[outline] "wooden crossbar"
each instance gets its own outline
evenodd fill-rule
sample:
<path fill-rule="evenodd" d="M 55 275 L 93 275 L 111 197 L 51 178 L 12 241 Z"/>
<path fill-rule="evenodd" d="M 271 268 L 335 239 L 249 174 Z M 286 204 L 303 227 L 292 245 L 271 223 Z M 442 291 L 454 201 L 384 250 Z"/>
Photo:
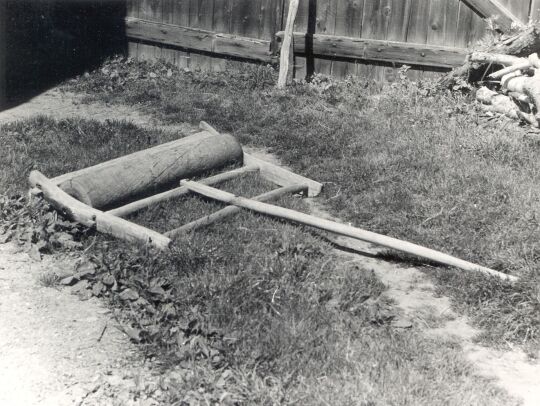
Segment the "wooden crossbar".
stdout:
<path fill-rule="evenodd" d="M 190 193 L 190 190 L 184 187 L 178 187 L 165 192 L 160 193 L 128 204 L 108 211 L 106 212 L 109 214 L 120 217 L 125 217 L 130 214 L 134 213 L 155 204 L 184 196 Z M 246 174 L 258 171 L 260 167 L 255 164 L 251 164 L 243 167 L 200 180 L 199 182 L 206 185 L 213 185 L 237 178 Z"/>
<path fill-rule="evenodd" d="M 167 232 L 164 235 L 170 238 L 173 238 L 181 234 L 190 232 L 200 228 L 205 227 L 238 213 L 242 210 L 240 207 L 234 206 L 229 206 L 220 210 L 186 224 L 180 227 Z M 308 187 L 307 185 L 292 185 L 279 188 L 254 197 L 253 200 L 264 202 L 275 200 L 287 194 L 303 193 L 307 193 Z"/>
<path fill-rule="evenodd" d="M 267 180 L 280 186 L 293 186 L 295 185 L 304 184 L 308 186 L 308 197 L 315 197 L 321 193 L 323 185 L 320 183 L 279 166 L 258 158 L 244 151 L 243 156 L 244 165 L 256 165 L 259 167 L 260 175 Z M 218 131 L 206 122 L 201 121 L 198 127 L 202 130 L 215 135 L 221 135 Z"/>

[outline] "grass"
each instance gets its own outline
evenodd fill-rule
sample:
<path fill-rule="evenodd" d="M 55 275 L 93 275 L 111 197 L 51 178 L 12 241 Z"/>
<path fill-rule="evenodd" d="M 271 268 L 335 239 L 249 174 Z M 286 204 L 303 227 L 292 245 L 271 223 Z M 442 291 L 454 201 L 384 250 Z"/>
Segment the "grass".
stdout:
<path fill-rule="evenodd" d="M 171 253 L 153 255 L 143 247 L 130 246 L 91 232 L 74 231 L 88 265 L 80 269 L 98 268 L 87 279 L 93 292 L 121 311 L 119 319 L 150 357 L 156 357 L 161 363 L 178 365 L 175 384 L 167 388 L 165 404 L 197 403 L 260 404 L 363 404 L 429 405 L 436 404 L 503 405 L 514 404 L 503 392 L 476 376 L 462 357 L 461 349 L 455 344 L 424 337 L 418 331 L 393 329 L 388 322 L 392 315 L 391 303 L 382 295 L 385 288 L 370 271 L 344 265 L 340 259 L 328 254 L 330 246 L 301 228 L 248 213 L 241 213 L 233 219 L 176 240 Z M 0 127 L 1 140 L 8 152 L 0 162 L 3 228 L 11 228 L 16 221 L 21 227 L 30 225 L 32 242 L 71 228 L 56 218 L 48 208 L 39 203 L 23 204 L 27 177 L 29 169 L 36 168 L 52 176 L 169 140 L 172 134 L 144 130 L 122 122 L 99 123 L 77 119 L 57 121 L 42 117 Z M 132 217 L 133 221 L 160 230 L 170 229 L 216 209 L 220 205 L 195 197 L 157 205 Z M 267 189 L 269 185 L 256 176 L 222 184 L 223 189 L 248 195 Z M 280 201 L 280 205 L 305 210 L 300 199 L 290 195 Z"/>
<path fill-rule="evenodd" d="M 222 131 L 231 132 L 245 144 L 268 148 L 296 170 L 325 183 L 324 201 L 328 210 L 345 221 L 369 230 L 397 237 L 449 253 L 464 259 L 520 276 L 521 282 L 513 287 L 455 270 L 427 270 L 476 323 L 487 329 L 485 339 L 495 344 L 507 341 L 538 344 L 540 336 L 540 229 L 538 218 L 540 207 L 540 165 L 538 158 L 540 143 L 525 130 L 503 119 L 490 121 L 480 117 L 466 95 L 454 94 L 439 89 L 431 82 L 412 83 L 406 80 L 386 85 L 369 83 L 357 78 L 339 82 L 319 76 L 311 83 L 299 83 L 284 91 L 274 90 L 275 74 L 271 68 L 253 66 L 235 74 L 180 71 L 165 64 L 137 63 L 118 59 L 99 70 L 68 85 L 66 89 L 87 93 L 87 100 L 134 105 L 169 123 L 208 121 Z"/>

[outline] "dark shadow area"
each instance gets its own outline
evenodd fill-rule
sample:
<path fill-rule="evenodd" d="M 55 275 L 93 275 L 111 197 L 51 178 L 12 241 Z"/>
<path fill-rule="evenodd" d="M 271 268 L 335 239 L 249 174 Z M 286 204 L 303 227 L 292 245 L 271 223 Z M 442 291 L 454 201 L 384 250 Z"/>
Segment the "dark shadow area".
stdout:
<path fill-rule="evenodd" d="M 315 73 L 315 57 L 313 51 L 313 36 L 316 32 L 317 20 L 317 0 L 309 0 L 308 17 L 308 22 L 306 40 L 306 80 L 311 81 L 311 79 Z"/>
<path fill-rule="evenodd" d="M 126 0 L 104 0 L 100 1 L 78 0 L 6 0 L 6 81 L 7 107 L 13 107 L 63 81 L 96 67 L 107 58 L 117 54 L 125 54 L 127 50 L 124 21 L 126 14 Z"/>

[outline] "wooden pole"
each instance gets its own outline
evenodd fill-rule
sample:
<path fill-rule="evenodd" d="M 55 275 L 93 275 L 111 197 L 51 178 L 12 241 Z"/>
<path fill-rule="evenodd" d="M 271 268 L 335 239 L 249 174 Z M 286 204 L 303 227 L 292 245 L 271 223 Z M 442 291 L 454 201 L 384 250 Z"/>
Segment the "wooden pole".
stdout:
<path fill-rule="evenodd" d="M 450 255 L 408 242 L 335 222 L 289 209 L 264 203 L 241 197 L 195 182 L 182 180 L 182 185 L 199 194 L 230 204 L 264 214 L 288 220 L 338 234 L 372 243 L 431 260 L 435 262 L 456 267 L 465 270 L 479 272 L 506 280 L 513 281 L 518 279 L 514 276 L 509 275 L 459 259 Z"/>
<path fill-rule="evenodd" d="M 180 187 L 142 199 L 120 207 L 107 211 L 106 213 L 119 217 L 125 217 L 128 215 L 153 205 L 189 194 L 190 190 L 184 187 Z M 250 165 L 200 180 L 199 182 L 206 185 L 212 185 L 227 181 L 251 172 L 257 172 L 260 168 L 256 165 Z"/>
<path fill-rule="evenodd" d="M 298 9 L 299 4 L 299 0 L 290 0 L 288 14 L 284 36 L 282 45 L 280 53 L 280 68 L 277 87 L 282 90 L 285 86 L 287 81 L 287 76 L 289 68 L 290 58 L 290 54 L 295 51 L 291 49 L 292 41 L 294 24 L 296 17 Z"/>
<path fill-rule="evenodd" d="M 31 171 L 29 178 L 31 185 L 40 189 L 45 199 L 55 207 L 59 211 L 63 213 L 72 220 L 91 228 L 95 227 L 97 231 L 131 242 L 148 244 L 161 250 L 165 250 L 169 247 L 171 240 L 160 233 L 103 212 L 88 206 L 69 195 L 62 190 L 53 182 L 38 171 Z"/>
<path fill-rule="evenodd" d="M 190 232 L 200 228 L 208 226 L 240 212 L 242 208 L 235 206 L 229 206 L 209 215 L 193 221 L 173 230 L 166 232 L 165 237 L 173 238 L 181 234 Z M 307 193 L 308 185 L 293 185 L 276 189 L 254 197 L 253 200 L 261 202 L 266 202 L 274 200 L 291 193 L 293 194 L 302 192 Z"/>

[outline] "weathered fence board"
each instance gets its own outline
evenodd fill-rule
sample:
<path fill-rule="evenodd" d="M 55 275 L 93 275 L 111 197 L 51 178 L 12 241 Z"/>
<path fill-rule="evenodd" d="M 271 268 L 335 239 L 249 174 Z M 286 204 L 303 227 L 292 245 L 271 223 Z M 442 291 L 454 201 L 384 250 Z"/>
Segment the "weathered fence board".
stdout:
<path fill-rule="evenodd" d="M 506 29 L 513 24 L 526 23 L 528 18 L 540 18 L 540 0 L 301 0 L 295 25 L 295 39 L 302 43 L 294 47 L 299 53 L 294 56 L 294 72 L 298 79 L 314 73 L 331 74 L 340 77 L 355 74 L 377 79 L 395 78 L 395 68 L 404 63 L 413 65 L 412 76 L 426 75 L 425 71 L 438 71 L 452 67 L 462 59 L 463 49 L 473 45 L 486 34 L 485 18 L 494 18 L 500 29 Z M 130 55 L 145 59 L 162 58 L 181 67 L 195 69 L 225 69 L 226 56 L 268 63 L 274 60 L 268 52 L 274 48 L 275 34 L 284 29 L 284 16 L 287 12 L 289 0 L 129 0 L 127 32 L 131 41 L 129 48 Z M 332 46 L 333 36 L 349 38 Z M 362 53 L 358 46 L 366 46 Z"/>
<path fill-rule="evenodd" d="M 309 35 L 302 33 L 294 33 L 294 45 L 295 51 L 304 55 L 309 47 L 314 55 L 320 56 L 343 57 L 349 57 L 366 60 L 386 62 L 393 62 L 405 64 L 450 68 L 463 65 L 467 51 L 463 49 L 431 45 L 356 38 L 317 34 Z M 278 33 L 279 37 L 284 34 Z"/>

